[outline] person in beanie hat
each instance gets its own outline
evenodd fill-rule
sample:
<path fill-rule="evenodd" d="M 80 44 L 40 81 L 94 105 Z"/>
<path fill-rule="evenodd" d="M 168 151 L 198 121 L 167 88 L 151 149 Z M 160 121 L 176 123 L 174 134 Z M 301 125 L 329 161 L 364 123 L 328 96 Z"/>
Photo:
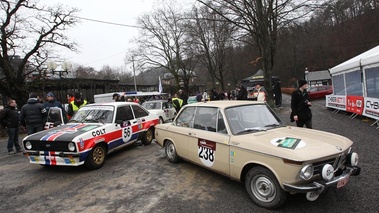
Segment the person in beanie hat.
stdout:
<path fill-rule="evenodd" d="M 46 100 L 47 100 L 43 105 L 43 106 L 46 110 L 47 114 L 48 113 L 50 108 L 53 107 L 57 107 L 61 109 L 64 122 L 65 123 L 67 123 L 67 115 L 65 110 L 63 106 L 59 101 L 55 100 L 54 95 L 52 92 L 48 92 L 46 95 Z"/>
<path fill-rule="evenodd" d="M 312 104 L 309 99 L 307 91 L 308 87 L 308 82 L 302 79 L 298 81 L 298 89 L 292 93 L 291 98 L 291 107 L 292 111 L 290 117 L 291 122 L 292 122 L 296 121 L 296 125 L 299 127 L 303 127 L 304 125 L 308 128 L 312 128 L 312 113 L 310 107 Z"/>

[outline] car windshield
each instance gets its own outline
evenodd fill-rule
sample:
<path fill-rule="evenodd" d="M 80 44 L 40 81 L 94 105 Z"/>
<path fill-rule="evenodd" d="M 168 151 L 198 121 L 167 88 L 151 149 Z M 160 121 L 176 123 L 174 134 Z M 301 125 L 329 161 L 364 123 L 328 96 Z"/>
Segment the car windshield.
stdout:
<path fill-rule="evenodd" d="M 141 105 L 144 107 L 148 110 L 161 109 L 161 102 L 145 102 Z"/>
<path fill-rule="evenodd" d="M 254 132 L 262 131 L 266 131 L 270 129 L 279 127 L 283 126 L 283 122 L 280 119 L 267 105 L 263 104 L 253 104 L 251 105 L 247 105 L 229 108 L 225 110 L 227 121 L 232 132 L 232 134 L 240 134 Z"/>
<path fill-rule="evenodd" d="M 306 90 L 309 92 L 316 92 L 317 90 L 317 88 L 315 87 L 311 87 Z"/>
<path fill-rule="evenodd" d="M 77 123 L 112 123 L 113 120 L 114 108 L 110 106 L 92 106 L 90 107 L 83 107 L 79 109 L 77 113 L 73 116 L 70 122 Z"/>

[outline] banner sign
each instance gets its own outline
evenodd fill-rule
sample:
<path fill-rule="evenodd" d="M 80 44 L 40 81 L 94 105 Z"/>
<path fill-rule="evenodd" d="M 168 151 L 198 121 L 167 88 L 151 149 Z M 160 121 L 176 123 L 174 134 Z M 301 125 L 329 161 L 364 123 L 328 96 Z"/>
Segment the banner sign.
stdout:
<path fill-rule="evenodd" d="M 349 112 L 355 113 L 361 115 L 362 115 L 364 106 L 364 97 L 362 96 L 347 96 L 347 98 L 346 111 Z"/>
<path fill-rule="evenodd" d="M 346 112 L 346 96 L 338 95 L 327 95 L 326 98 L 326 107 L 333 108 L 341 110 L 345 110 Z"/>
<path fill-rule="evenodd" d="M 374 119 L 379 120 L 379 99 L 377 98 L 373 98 L 365 97 L 364 100 L 364 106 L 363 115 Z"/>

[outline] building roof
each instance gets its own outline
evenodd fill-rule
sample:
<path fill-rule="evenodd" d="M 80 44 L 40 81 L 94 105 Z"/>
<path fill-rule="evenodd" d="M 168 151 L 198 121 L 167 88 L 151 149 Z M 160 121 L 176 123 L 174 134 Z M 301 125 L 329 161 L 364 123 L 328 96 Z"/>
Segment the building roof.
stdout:
<path fill-rule="evenodd" d="M 317 71 L 309 72 L 305 75 L 307 75 L 306 79 L 309 81 L 325 80 L 330 79 L 331 79 L 331 78 L 330 74 L 328 70 L 324 70 L 322 71 Z"/>

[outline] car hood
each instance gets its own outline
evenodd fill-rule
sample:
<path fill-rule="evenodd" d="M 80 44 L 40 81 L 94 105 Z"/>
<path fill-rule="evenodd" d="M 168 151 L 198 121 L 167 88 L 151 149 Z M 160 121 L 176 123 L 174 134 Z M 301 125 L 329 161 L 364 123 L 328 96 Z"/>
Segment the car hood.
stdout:
<path fill-rule="evenodd" d="M 52 128 L 52 129 L 45 130 L 25 137 L 24 140 L 32 140 L 53 141 L 70 141 L 74 139 L 76 137 L 85 133 L 89 131 L 93 131 L 98 128 L 101 127 L 105 126 L 106 124 L 97 123 L 91 124 L 75 123 L 72 123 L 68 124 Z"/>
<path fill-rule="evenodd" d="M 307 161 L 334 155 L 342 152 L 352 146 L 353 142 L 349 139 L 345 137 L 331 133 L 310 129 L 287 126 L 259 132 L 233 136 L 231 138 L 230 144 L 246 149 L 255 151 L 296 161 Z"/>

